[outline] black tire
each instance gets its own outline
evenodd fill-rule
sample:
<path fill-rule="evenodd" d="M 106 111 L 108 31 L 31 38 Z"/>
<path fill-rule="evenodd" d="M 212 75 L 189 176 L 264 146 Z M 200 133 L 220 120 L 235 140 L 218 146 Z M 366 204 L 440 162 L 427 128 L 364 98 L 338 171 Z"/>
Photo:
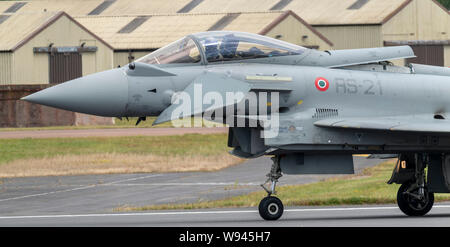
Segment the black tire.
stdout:
<path fill-rule="evenodd" d="M 397 203 L 399 207 L 402 212 L 409 216 L 422 216 L 426 214 L 430 211 L 433 206 L 434 202 L 434 194 L 428 191 L 425 186 L 425 200 L 419 200 L 405 193 L 411 185 L 410 183 L 405 183 L 400 186 L 397 195 Z"/>
<path fill-rule="evenodd" d="M 284 210 L 283 204 L 282 204 L 281 200 L 276 197 L 268 196 L 261 200 L 260 204 L 259 205 L 259 213 L 262 218 L 266 220 L 275 220 L 279 219 L 282 215 Z"/>

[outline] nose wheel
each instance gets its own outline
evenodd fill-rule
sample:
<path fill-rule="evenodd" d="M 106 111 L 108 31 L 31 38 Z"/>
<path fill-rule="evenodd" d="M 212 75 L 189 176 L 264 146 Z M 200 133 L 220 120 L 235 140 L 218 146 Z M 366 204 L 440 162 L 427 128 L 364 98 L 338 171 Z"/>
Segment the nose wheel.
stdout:
<path fill-rule="evenodd" d="M 281 200 L 276 197 L 270 196 L 268 196 L 261 200 L 261 201 L 259 205 L 259 213 L 262 218 L 266 220 L 275 220 L 279 219 L 282 215 L 284 210 L 283 204 L 282 204 Z"/>

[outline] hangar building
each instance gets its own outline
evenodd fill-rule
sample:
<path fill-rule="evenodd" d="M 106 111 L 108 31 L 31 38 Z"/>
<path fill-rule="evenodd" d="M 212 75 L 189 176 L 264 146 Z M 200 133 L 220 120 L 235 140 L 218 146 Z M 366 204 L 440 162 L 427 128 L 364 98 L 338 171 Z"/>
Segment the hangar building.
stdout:
<path fill-rule="evenodd" d="M 114 47 L 114 67 L 121 66 L 150 52 L 189 34 L 199 32 L 216 30 L 230 30 L 257 33 L 315 49 L 328 50 L 332 48 L 333 44 L 328 39 L 318 32 L 292 11 L 273 11 L 269 12 L 227 13 L 193 14 L 166 14 L 144 15 L 104 16 L 77 16 L 75 19 L 90 30 L 97 34 Z"/>
<path fill-rule="evenodd" d="M 174 0 L 170 1 L 162 0 L 108 0 L 102 1 L 87 0 L 81 1 L 89 5 L 92 9 L 85 8 L 82 15 L 92 16 L 99 15 L 147 15 L 173 13 L 220 13 L 261 12 L 287 10 L 291 10 L 303 19 L 326 37 L 334 44 L 333 49 L 363 48 L 407 44 L 411 45 L 419 57 L 413 60 L 405 61 L 445 66 L 450 66 L 450 13 L 435 0 L 318 0 L 314 1 L 306 0 L 214 0 Z M 67 12 L 78 16 L 82 10 L 73 11 L 71 7 L 66 6 Z M 39 3 L 47 1 L 34 1 L 35 8 L 39 8 Z M 57 2 L 68 2 L 64 0 Z"/>
<path fill-rule="evenodd" d="M 314 1 L 306 0 L 228 0 L 225 4 L 220 0 L 191 0 L 191 13 L 224 11 L 224 12 L 240 10 L 251 11 L 276 10 L 292 10 L 304 19 L 334 43 L 334 49 L 343 49 L 377 47 L 383 46 L 408 44 L 412 46 L 418 58 L 406 61 L 407 63 L 412 62 L 444 66 L 450 66 L 450 16 L 449 11 L 435 0 L 318 0 Z"/>
<path fill-rule="evenodd" d="M 99 71 L 112 68 L 112 61 L 113 51 L 111 46 L 76 21 L 64 12 L 33 12 L 7 15 L 3 14 L 0 23 L 0 35 L 1 39 L 0 46 L 0 84 L 34 84 L 57 83 Z M 59 73 L 65 71 L 69 73 Z"/>
<path fill-rule="evenodd" d="M 0 15 L 0 127 L 78 124 L 98 123 L 105 124 L 111 123 L 112 118 L 99 118 L 63 111 L 19 101 L 21 97 L 44 88 L 48 84 L 58 83 L 99 71 L 112 68 L 113 51 L 111 46 L 84 27 L 64 12 L 33 12 L 29 13 L 18 13 L 8 14 L 4 13 Z"/>

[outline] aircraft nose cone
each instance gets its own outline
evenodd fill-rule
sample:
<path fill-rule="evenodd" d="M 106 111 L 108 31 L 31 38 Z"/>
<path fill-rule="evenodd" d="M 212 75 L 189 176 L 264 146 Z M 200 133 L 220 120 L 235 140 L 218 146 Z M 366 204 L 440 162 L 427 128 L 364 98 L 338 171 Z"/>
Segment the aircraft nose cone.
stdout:
<path fill-rule="evenodd" d="M 66 110 L 94 115 L 110 117 L 121 117 L 125 112 L 126 105 L 128 101 L 128 83 L 125 75 L 121 69 L 114 69 L 86 76 L 63 83 L 40 91 L 25 97 L 21 99 L 30 102 Z"/>

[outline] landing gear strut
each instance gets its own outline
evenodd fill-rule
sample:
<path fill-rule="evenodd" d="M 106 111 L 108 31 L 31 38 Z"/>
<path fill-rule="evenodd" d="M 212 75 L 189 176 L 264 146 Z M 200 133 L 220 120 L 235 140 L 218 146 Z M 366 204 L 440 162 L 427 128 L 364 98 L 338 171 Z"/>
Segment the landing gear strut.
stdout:
<path fill-rule="evenodd" d="M 434 194 L 428 191 L 426 186 L 425 175 L 424 171 L 427 163 L 428 163 L 426 155 L 415 154 L 415 175 L 414 173 L 415 180 L 403 183 L 400 187 L 397 194 L 397 202 L 399 207 L 402 212 L 409 216 L 422 216 L 429 212 L 433 206 L 434 200 Z"/>
<path fill-rule="evenodd" d="M 282 215 L 284 210 L 283 204 L 282 204 L 281 200 L 271 195 L 276 194 L 276 184 L 281 176 L 280 160 L 279 155 L 271 158 L 273 162 L 270 172 L 266 175 L 268 178 L 264 184 L 261 184 L 261 187 L 266 191 L 268 195 L 263 199 L 261 201 L 259 205 L 259 213 L 262 218 L 266 220 L 275 220 L 279 219 Z M 266 188 L 265 184 L 268 184 L 270 181 L 270 189 Z"/>

